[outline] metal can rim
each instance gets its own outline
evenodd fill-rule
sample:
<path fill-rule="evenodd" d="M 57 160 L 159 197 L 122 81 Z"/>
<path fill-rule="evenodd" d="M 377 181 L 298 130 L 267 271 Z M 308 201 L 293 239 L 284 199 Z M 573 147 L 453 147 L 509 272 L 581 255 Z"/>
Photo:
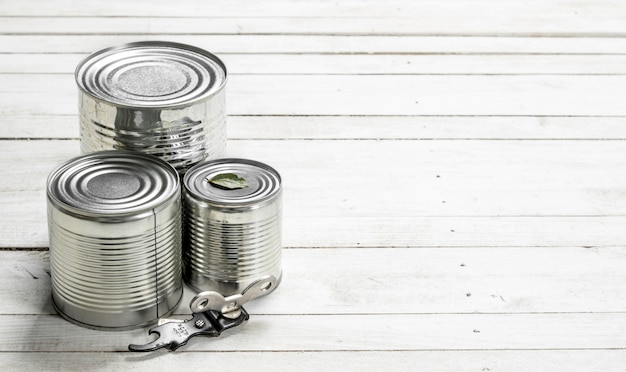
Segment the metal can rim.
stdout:
<path fill-rule="evenodd" d="M 80 61 L 77 65 L 74 73 L 75 81 L 81 92 L 100 102 L 108 104 L 116 107 L 130 109 L 139 108 L 142 110 L 152 110 L 177 109 L 192 106 L 197 103 L 204 101 L 222 92 L 226 85 L 228 78 L 228 72 L 226 67 L 222 60 L 214 54 L 204 49 L 192 45 L 170 41 L 158 40 L 152 41 L 138 41 L 121 44 L 101 49 L 91 53 Z M 223 71 L 224 77 L 216 87 L 204 94 L 185 101 L 181 103 L 156 105 L 127 104 L 119 102 L 113 102 L 95 94 L 84 86 L 80 77 L 80 71 L 87 63 L 97 57 L 113 51 L 119 51 L 135 47 L 148 47 L 146 46 L 163 47 L 168 47 L 191 51 L 204 56 L 216 63 Z"/>
<path fill-rule="evenodd" d="M 118 150 L 109 150 L 107 151 L 100 151 L 74 157 L 60 164 L 53 169 L 47 177 L 46 186 L 46 192 L 48 201 L 60 210 L 70 215 L 95 221 L 117 222 L 117 218 L 124 222 L 141 219 L 154 214 L 170 206 L 171 202 L 180 198 L 180 178 L 175 168 L 167 162 L 155 156 L 132 151 Z M 98 212 L 82 209 L 67 203 L 62 200 L 51 190 L 55 179 L 62 175 L 64 170 L 79 161 L 91 158 L 107 158 L 109 155 L 124 156 L 146 160 L 156 163 L 172 176 L 173 183 L 169 193 L 165 195 L 160 195 L 156 198 L 135 208 L 130 209 L 126 211 Z"/>
<path fill-rule="evenodd" d="M 184 175 L 182 189 L 185 196 L 193 199 L 198 202 L 202 202 L 215 207 L 236 208 L 240 207 L 251 208 L 259 208 L 282 196 L 282 179 L 280 173 L 274 168 L 265 163 L 254 160 L 242 158 L 223 158 L 213 160 L 198 164 L 189 169 Z M 208 198 L 206 195 L 195 192 L 195 189 L 191 189 L 189 185 L 192 181 L 199 177 L 195 174 L 203 168 L 227 163 L 252 165 L 265 170 L 276 178 L 276 183 L 272 192 L 259 198 L 247 200 L 228 200 L 224 199 L 220 200 Z"/>

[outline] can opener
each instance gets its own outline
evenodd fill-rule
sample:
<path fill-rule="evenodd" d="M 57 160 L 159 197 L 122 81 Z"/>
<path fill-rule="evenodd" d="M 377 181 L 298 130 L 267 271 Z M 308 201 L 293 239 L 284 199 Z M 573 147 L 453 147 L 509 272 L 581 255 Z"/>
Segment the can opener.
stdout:
<path fill-rule="evenodd" d="M 268 275 L 252 283 L 240 293 L 226 297 L 217 292 L 211 291 L 201 292 L 194 297 L 190 303 L 190 307 L 193 316 L 190 320 L 170 319 L 163 318 L 158 320 L 157 326 L 149 329 L 148 334 L 158 334 L 157 339 L 144 345 L 131 344 L 127 347 L 131 351 L 153 351 L 163 348 L 173 351 L 186 344 L 192 337 L 199 336 L 218 337 L 225 330 L 239 326 L 249 319 L 249 315 L 242 305 L 248 301 L 265 294 L 276 285 L 277 280 L 274 276 Z"/>

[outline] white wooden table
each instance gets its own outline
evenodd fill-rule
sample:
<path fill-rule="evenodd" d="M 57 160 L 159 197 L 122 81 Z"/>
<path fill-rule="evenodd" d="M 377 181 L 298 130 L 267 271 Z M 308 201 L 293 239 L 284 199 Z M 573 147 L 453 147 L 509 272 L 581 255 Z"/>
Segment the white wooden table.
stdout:
<path fill-rule="evenodd" d="M 201 1 L 109 0 L 101 2 L 0 0 L 0 370 L 126 370 L 337 371 L 626 371 L 626 1 L 528 1 Z M 111 333 L 84 329 L 62 320 L 51 307 L 44 185 L 52 167 L 78 154 L 77 93 L 72 72 L 88 52 L 135 40 L 168 40 L 193 44 L 218 54 L 228 66 L 228 155 L 265 161 L 278 169 L 284 177 L 284 281 L 275 293 L 248 305 L 251 321 L 217 339 L 197 338 L 180 351 L 137 354 L 126 351 L 127 344 L 150 341 L 145 329 Z M 190 290 L 176 314 L 187 314 Z"/>

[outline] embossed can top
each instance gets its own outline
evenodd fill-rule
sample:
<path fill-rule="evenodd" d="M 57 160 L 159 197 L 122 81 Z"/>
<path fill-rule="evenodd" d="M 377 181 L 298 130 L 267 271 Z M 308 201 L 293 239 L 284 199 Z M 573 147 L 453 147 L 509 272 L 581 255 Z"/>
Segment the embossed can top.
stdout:
<path fill-rule="evenodd" d="M 228 158 L 215 160 L 193 166 L 185 175 L 183 182 L 185 191 L 195 198 L 213 205 L 232 207 L 243 207 L 262 204 L 273 200 L 280 195 L 281 187 L 281 177 L 275 169 L 261 162 L 245 159 Z M 224 188 L 209 181 L 221 175 L 232 175 L 244 180 L 247 186 L 240 188 Z"/>
<path fill-rule="evenodd" d="M 147 213 L 153 214 L 179 196 L 180 187 L 178 174 L 172 166 L 156 157 L 135 152 L 112 150 L 92 153 L 74 158 L 59 166 L 49 175 L 47 183 L 47 193 L 49 201 L 57 208 L 67 213 L 90 219 L 109 219 L 113 217 L 128 220 L 142 217 Z"/>
<path fill-rule="evenodd" d="M 155 109 L 184 107 L 203 100 L 221 90 L 226 82 L 227 74 L 225 65 L 218 57 L 202 49 L 184 44 L 160 41 L 141 41 L 107 48 L 91 54 L 78 64 L 75 73 L 76 82 L 83 92 L 97 99 L 122 107 L 155 108 Z"/>

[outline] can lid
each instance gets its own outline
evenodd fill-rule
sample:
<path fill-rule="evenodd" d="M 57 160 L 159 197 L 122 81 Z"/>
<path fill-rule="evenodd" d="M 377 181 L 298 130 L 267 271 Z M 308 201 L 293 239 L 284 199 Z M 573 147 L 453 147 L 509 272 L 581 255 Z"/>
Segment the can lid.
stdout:
<path fill-rule="evenodd" d="M 50 175 L 47 182 L 47 192 L 49 200 L 57 207 L 73 214 L 84 216 L 106 217 L 138 215 L 145 211 L 153 211 L 164 205 L 170 198 L 178 198 L 180 185 L 177 171 L 166 162 L 156 157 L 135 152 L 116 150 L 92 153 L 74 158 L 56 168 Z"/>
<path fill-rule="evenodd" d="M 91 54 L 79 63 L 75 72 L 75 78 L 78 85 L 84 92 L 98 99 L 123 107 L 160 108 L 171 108 L 185 106 L 208 97 L 221 90 L 225 84 L 227 75 L 225 65 L 218 57 L 202 49 L 184 44 L 160 41 L 141 41 L 107 48 Z"/>
<path fill-rule="evenodd" d="M 275 169 L 261 162 L 245 159 L 228 158 L 215 160 L 193 166 L 185 175 L 183 182 L 185 190 L 196 198 L 212 204 L 232 206 L 246 206 L 260 203 L 275 198 L 281 191 L 281 177 Z M 233 174 L 245 180 L 247 187 L 229 189 L 214 185 L 209 181 L 216 177 L 224 174 Z"/>

